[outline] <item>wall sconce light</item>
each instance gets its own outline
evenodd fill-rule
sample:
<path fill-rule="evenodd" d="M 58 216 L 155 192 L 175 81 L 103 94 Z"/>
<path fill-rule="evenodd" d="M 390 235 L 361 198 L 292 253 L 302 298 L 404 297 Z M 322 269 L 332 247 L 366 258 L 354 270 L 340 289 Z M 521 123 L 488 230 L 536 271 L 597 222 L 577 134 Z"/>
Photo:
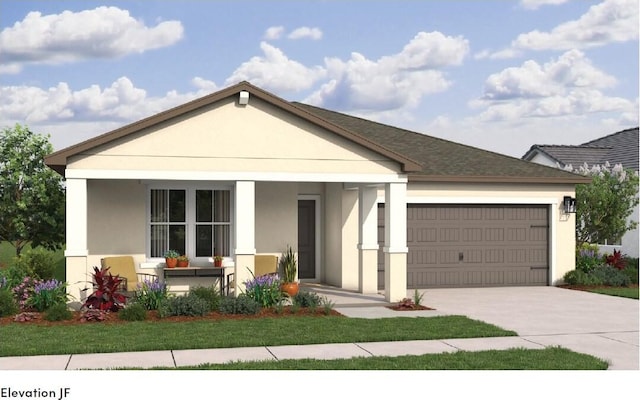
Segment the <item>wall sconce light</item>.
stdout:
<path fill-rule="evenodd" d="M 563 212 L 567 214 L 576 212 L 576 199 L 569 196 L 564 196 L 563 199 Z"/>

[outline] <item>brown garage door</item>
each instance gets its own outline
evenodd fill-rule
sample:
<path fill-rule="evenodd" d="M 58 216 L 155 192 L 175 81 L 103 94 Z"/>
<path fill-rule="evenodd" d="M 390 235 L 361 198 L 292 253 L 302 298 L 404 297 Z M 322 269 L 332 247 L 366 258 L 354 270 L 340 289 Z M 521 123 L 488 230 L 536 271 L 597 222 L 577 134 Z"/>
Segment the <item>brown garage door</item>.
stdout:
<path fill-rule="evenodd" d="M 499 205 L 443 205 L 409 204 L 407 211 L 407 240 L 409 250 L 407 260 L 407 288 L 451 287 L 518 286 L 548 285 L 548 264 L 548 206 L 526 205 L 511 206 Z M 384 287 L 384 205 L 379 206 L 378 234 L 380 245 L 378 264 L 378 281 L 380 289 Z"/>

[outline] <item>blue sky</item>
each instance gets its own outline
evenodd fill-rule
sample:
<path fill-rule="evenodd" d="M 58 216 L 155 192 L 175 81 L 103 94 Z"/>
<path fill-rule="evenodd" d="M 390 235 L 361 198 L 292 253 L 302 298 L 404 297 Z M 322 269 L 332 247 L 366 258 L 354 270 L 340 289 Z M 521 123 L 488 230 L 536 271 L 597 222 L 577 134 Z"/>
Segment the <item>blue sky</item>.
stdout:
<path fill-rule="evenodd" d="M 579 144 L 638 124 L 638 0 L 402 1 L 50 1 L 0 0 L 0 127 L 26 123 L 33 131 L 49 134 L 56 150 L 245 80 L 288 100 L 300 101 L 521 158 L 532 144 Z"/>

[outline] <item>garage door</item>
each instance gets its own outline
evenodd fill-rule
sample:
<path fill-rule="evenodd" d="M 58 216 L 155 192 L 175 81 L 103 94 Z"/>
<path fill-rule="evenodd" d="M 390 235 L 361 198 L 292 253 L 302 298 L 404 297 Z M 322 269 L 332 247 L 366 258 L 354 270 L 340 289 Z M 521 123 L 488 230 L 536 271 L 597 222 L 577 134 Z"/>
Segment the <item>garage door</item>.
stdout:
<path fill-rule="evenodd" d="M 407 242 L 409 250 L 407 260 L 407 288 L 507 286 L 522 286 L 547 285 L 549 272 L 548 219 L 548 206 L 462 205 L 443 205 L 409 204 L 407 211 Z M 380 246 L 378 261 L 378 278 L 379 288 L 384 288 L 384 205 L 380 205 L 378 217 L 378 235 Z"/>

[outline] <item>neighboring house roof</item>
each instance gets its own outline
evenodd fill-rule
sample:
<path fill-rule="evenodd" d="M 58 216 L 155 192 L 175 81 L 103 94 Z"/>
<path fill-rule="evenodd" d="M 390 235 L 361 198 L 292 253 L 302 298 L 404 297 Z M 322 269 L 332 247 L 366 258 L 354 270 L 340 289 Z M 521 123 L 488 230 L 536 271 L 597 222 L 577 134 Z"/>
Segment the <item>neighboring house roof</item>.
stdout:
<path fill-rule="evenodd" d="M 258 98 L 382 155 L 399 163 L 412 181 L 487 182 L 574 183 L 589 181 L 589 179 L 579 175 L 518 159 L 379 123 L 304 104 L 286 101 L 247 82 L 243 82 L 220 91 L 136 122 L 56 152 L 46 158 L 45 163 L 63 176 L 69 158 L 139 131 L 207 106 L 243 91 L 247 91 Z"/>
<path fill-rule="evenodd" d="M 528 161 L 532 160 L 537 154 L 542 154 L 558 163 L 560 167 L 571 165 L 576 168 L 586 163 L 588 166 L 597 165 L 602 165 L 608 162 L 612 165 L 618 164 L 622 164 L 623 167 L 638 171 L 639 161 L 639 128 L 636 127 L 611 134 L 607 136 L 574 146 L 560 145 L 533 145 L 529 150 L 522 158 Z"/>

